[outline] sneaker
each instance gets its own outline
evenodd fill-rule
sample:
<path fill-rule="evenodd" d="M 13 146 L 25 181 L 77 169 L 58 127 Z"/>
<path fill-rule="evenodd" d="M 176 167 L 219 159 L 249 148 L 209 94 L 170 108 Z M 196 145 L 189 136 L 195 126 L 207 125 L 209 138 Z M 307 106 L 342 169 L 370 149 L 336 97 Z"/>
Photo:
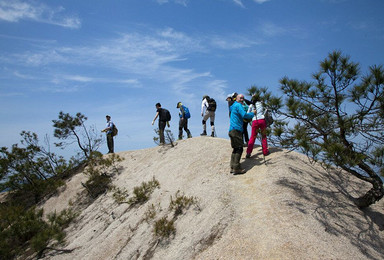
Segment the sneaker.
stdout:
<path fill-rule="evenodd" d="M 206 136 L 207 134 L 205 130 L 202 134 L 199 134 L 202 136 Z"/>
<path fill-rule="evenodd" d="M 215 133 L 213 131 L 211 134 L 211 137 L 215 137 Z"/>
<path fill-rule="evenodd" d="M 246 155 L 246 158 L 250 158 L 251 156 L 250 152 L 249 154 L 248 152 Z"/>

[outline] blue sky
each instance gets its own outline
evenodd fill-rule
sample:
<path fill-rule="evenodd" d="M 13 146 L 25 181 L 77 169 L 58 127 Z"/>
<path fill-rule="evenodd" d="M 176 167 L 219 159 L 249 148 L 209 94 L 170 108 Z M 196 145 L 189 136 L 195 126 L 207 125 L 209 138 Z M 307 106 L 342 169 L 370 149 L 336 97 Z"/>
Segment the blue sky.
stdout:
<path fill-rule="evenodd" d="M 155 114 L 155 103 L 159 102 L 172 113 L 171 131 L 177 136 L 178 129 L 177 102 L 181 101 L 189 107 L 192 115 L 188 125 L 194 137 L 202 132 L 200 110 L 201 99 L 206 93 L 218 101 L 216 124 L 217 136 L 228 139 L 228 112 L 225 96 L 235 91 L 241 93 L 253 85 L 267 87 L 276 94 L 279 88 L 279 80 L 284 76 L 311 81 L 311 73 L 317 71 L 319 62 L 334 50 L 340 50 L 361 64 L 361 72 L 366 73 L 368 66 L 384 64 L 384 1 L 379 0 L 112 0 L 68 0 L 64 1 L 52 0 L 0 0 L 0 146 L 9 146 L 20 141 L 19 133 L 23 130 L 36 132 L 41 140 L 46 133 L 54 143 L 52 121 L 57 118 L 60 111 L 72 114 L 80 112 L 88 117 L 87 126 L 95 125 L 99 131 L 105 127 L 105 115 L 109 113 L 119 129 L 119 135 L 115 140 L 115 151 L 123 151 L 150 147 L 154 146 L 152 120 Z M 68 150 L 58 154 L 72 154 L 72 150 Z M 105 143 L 100 151 L 107 152 Z"/>

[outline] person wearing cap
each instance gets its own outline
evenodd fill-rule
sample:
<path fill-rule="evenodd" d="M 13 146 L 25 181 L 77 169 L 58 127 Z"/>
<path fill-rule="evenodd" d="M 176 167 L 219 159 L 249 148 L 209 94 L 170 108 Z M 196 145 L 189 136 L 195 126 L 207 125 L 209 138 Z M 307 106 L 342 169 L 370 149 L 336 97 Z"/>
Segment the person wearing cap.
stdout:
<path fill-rule="evenodd" d="M 111 120 L 111 119 L 110 115 L 106 115 L 106 121 L 107 119 L 106 128 L 102 130 L 102 132 L 106 132 L 107 143 L 108 149 L 108 153 L 114 153 L 114 145 L 113 134 L 112 136 L 114 124 Z"/>
<path fill-rule="evenodd" d="M 231 115 L 230 116 L 230 122 L 229 135 L 231 142 L 231 146 L 233 149 L 231 156 L 230 166 L 231 168 L 231 173 L 236 174 L 242 174 L 246 172 L 246 170 L 241 168 L 240 160 L 243 152 L 243 119 L 252 119 L 256 112 L 251 113 L 247 113 L 244 109 L 242 105 L 244 101 L 244 95 L 240 94 L 236 96 L 236 100 L 230 108 Z"/>
<path fill-rule="evenodd" d="M 187 134 L 188 139 L 189 138 L 192 138 L 192 136 L 189 129 L 188 128 L 188 119 L 190 116 L 190 114 L 188 108 L 184 106 L 181 102 L 178 102 L 176 108 L 178 108 L 180 109 L 179 114 L 180 119 L 179 122 L 179 131 L 178 140 L 182 140 L 183 134 L 183 128 Z"/>
<path fill-rule="evenodd" d="M 249 122 L 248 120 L 244 120 L 243 123 L 243 134 L 244 142 L 243 146 L 246 147 L 248 146 L 249 138 L 247 127 Z M 228 94 L 226 100 L 228 102 L 229 114 L 229 118 L 231 115 L 231 111 L 230 107 L 236 102 L 236 99 L 238 94 L 239 93 L 235 92 L 231 94 Z M 242 104 L 245 111 L 247 111 L 250 104 L 251 106 L 252 102 L 251 101 L 244 98 Z"/>
<path fill-rule="evenodd" d="M 236 100 L 236 98 L 238 94 L 235 92 L 233 93 L 228 95 L 226 99 L 227 103 L 228 101 L 229 116 L 229 118 L 231 114 L 231 110 L 230 108 L 234 103 Z"/>
<path fill-rule="evenodd" d="M 206 128 L 206 123 L 208 119 L 210 119 L 211 131 L 211 136 L 214 137 L 215 137 L 215 127 L 214 123 L 215 119 L 216 103 L 216 102 L 207 95 L 204 95 L 202 100 L 201 109 L 201 116 L 203 117 L 202 122 L 203 128 L 203 132 L 201 135 L 201 136 L 205 136 L 207 135 Z"/>

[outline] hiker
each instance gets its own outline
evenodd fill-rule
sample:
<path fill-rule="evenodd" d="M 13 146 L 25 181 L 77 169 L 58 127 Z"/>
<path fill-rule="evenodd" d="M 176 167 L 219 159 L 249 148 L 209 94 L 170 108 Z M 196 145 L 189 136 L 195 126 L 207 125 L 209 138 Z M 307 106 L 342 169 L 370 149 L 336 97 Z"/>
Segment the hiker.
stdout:
<path fill-rule="evenodd" d="M 236 174 L 242 174 L 246 172 L 246 170 L 241 168 L 240 161 L 243 151 L 243 119 L 251 119 L 256 113 L 247 113 L 243 108 L 242 104 L 244 100 L 244 95 L 240 94 L 236 96 L 236 101 L 230 108 L 231 113 L 230 120 L 229 136 L 231 141 L 231 146 L 233 149 L 231 156 L 231 161 L 230 165 L 231 169 L 231 173 Z"/>
<path fill-rule="evenodd" d="M 215 113 L 217 106 L 216 102 L 212 97 L 211 99 L 208 95 L 204 95 L 202 100 L 201 109 L 201 116 L 203 117 L 202 122 L 203 128 L 203 132 L 200 136 L 205 136 L 207 135 L 206 128 L 206 123 L 208 119 L 210 119 L 211 131 L 211 136 L 215 138 L 215 128 L 214 124 L 215 118 Z"/>
<path fill-rule="evenodd" d="M 158 124 L 159 131 L 160 145 L 164 145 L 165 143 L 165 142 L 164 132 L 166 124 L 169 128 L 170 126 L 169 121 L 171 120 L 171 116 L 169 111 L 167 110 L 168 109 L 162 108 L 160 103 L 157 103 L 155 106 L 157 110 L 157 112 L 154 119 L 153 119 L 152 124 L 153 126 L 158 116 L 159 118 L 159 126 Z"/>
<path fill-rule="evenodd" d="M 111 117 L 108 115 L 106 115 L 107 125 L 106 123 L 106 128 L 102 130 L 102 132 L 106 132 L 107 143 L 108 149 L 108 154 L 110 153 L 114 153 L 114 147 L 113 132 L 114 124 L 111 120 Z"/>
<path fill-rule="evenodd" d="M 248 146 L 249 138 L 248 131 L 247 129 L 248 125 L 252 120 L 253 119 L 243 119 L 243 135 L 244 147 L 246 147 Z M 247 103 L 248 102 L 251 104 L 251 102 L 247 100 L 247 102 L 246 102 L 244 98 L 244 101 L 242 103 L 243 108 L 245 112 L 248 112 L 249 107 Z"/>
<path fill-rule="evenodd" d="M 243 123 L 243 135 L 244 141 L 243 146 L 246 147 L 248 146 L 249 138 L 247 127 L 249 122 L 249 119 L 247 122 L 246 118 Z M 236 100 L 238 93 L 236 92 L 232 93 L 227 96 L 226 101 L 228 102 L 229 114 L 229 118 L 231 115 L 231 111 L 230 107 L 236 102 Z M 240 104 L 242 104 L 245 111 L 249 110 L 248 109 L 248 105 L 252 104 L 250 103 L 252 102 L 244 98 L 243 102 Z"/>
<path fill-rule="evenodd" d="M 266 121 L 264 116 L 265 110 L 263 105 L 258 96 L 253 96 L 252 99 L 252 103 L 250 107 L 249 108 L 248 112 L 255 112 L 255 116 L 252 119 L 252 128 L 251 137 L 249 141 L 248 146 L 246 153 L 246 158 L 250 158 L 252 152 L 254 147 L 254 145 L 257 135 L 258 130 L 260 129 L 262 137 L 262 142 L 261 140 L 263 156 L 266 156 L 270 154 L 268 147 L 266 133 Z"/>
<path fill-rule="evenodd" d="M 182 140 L 183 134 L 183 128 L 187 134 L 188 139 L 189 138 L 192 138 L 192 136 L 188 128 L 188 119 L 190 118 L 190 114 L 189 109 L 180 102 L 178 102 L 176 108 L 178 108 L 180 109 L 179 114 L 180 119 L 179 122 L 179 131 L 178 140 Z"/>
<path fill-rule="evenodd" d="M 235 92 L 233 93 L 228 95 L 226 99 L 227 103 L 228 101 L 229 116 L 230 118 L 231 112 L 230 108 L 234 103 L 235 101 L 236 103 L 236 98 L 238 94 Z"/>

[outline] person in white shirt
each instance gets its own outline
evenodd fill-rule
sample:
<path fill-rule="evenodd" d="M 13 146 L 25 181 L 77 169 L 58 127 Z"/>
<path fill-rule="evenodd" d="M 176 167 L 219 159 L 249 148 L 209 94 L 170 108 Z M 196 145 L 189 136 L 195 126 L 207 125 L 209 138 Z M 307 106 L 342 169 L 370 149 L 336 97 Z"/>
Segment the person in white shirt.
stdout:
<path fill-rule="evenodd" d="M 253 150 L 255 141 L 257 136 L 257 133 L 259 129 L 261 130 L 262 140 L 261 142 L 262 146 L 262 151 L 264 155 L 265 156 L 269 155 L 268 144 L 267 142 L 266 131 L 267 126 L 266 125 L 265 116 L 264 118 L 265 110 L 263 105 L 259 98 L 260 97 L 254 96 L 252 98 L 252 103 L 247 111 L 250 112 L 256 111 L 255 115 L 252 120 L 252 130 L 246 153 L 246 158 L 250 158 L 251 154 Z"/>
<path fill-rule="evenodd" d="M 215 135 L 215 128 L 214 124 L 216 107 L 216 101 L 208 96 L 209 95 L 204 95 L 206 96 L 203 96 L 201 107 L 201 116 L 203 117 L 202 122 L 203 128 L 203 132 L 201 135 L 201 136 L 205 136 L 207 135 L 206 128 L 206 123 L 208 119 L 210 119 L 211 131 L 211 136 L 214 137 Z"/>
<path fill-rule="evenodd" d="M 114 153 L 114 145 L 113 134 L 113 129 L 114 125 L 112 121 L 111 122 L 111 117 L 108 115 L 106 115 L 106 121 L 107 119 L 106 128 L 102 130 L 102 132 L 106 132 L 107 142 L 108 149 L 108 153 Z"/>

